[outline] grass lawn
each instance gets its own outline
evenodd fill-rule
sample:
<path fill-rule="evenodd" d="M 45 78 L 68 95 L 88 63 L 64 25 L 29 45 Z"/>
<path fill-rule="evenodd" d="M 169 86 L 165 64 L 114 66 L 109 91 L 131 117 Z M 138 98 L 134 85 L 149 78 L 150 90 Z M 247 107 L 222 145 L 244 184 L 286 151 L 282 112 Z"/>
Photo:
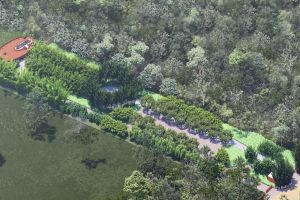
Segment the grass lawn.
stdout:
<path fill-rule="evenodd" d="M 6 31 L 0 28 L 0 46 L 1 46 L 7 42 L 13 39 L 18 37 L 22 37 L 23 36 L 21 32 L 12 32 Z"/>
<path fill-rule="evenodd" d="M 234 127 L 227 124 L 223 124 L 223 128 L 232 132 L 233 134 L 233 138 L 242 143 L 246 145 L 247 146 L 251 146 L 255 148 L 256 148 L 263 142 L 267 140 L 260 134 L 253 132 L 242 131 Z"/>
<path fill-rule="evenodd" d="M 58 44 L 52 43 L 48 45 L 50 47 L 57 50 L 62 53 L 67 57 L 70 59 L 74 59 L 77 58 L 82 59 L 78 57 L 79 56 L 74 53 L 70 52 L 69 52 L 65 50 L 64 50 L 57 45 Z M 93 62 L 87 61 L 87 66 L 92 67 L 90 68 L 100 69 L 101 67 L 100 65 L 95 62 Z"/>
<path fill-rule="evenodd" d="M 269 140 L 265 138 L 260 134 L 255 132 L 249 132 L 240 130 L 234 127 L 227 124 L 223 124 L 223 128 L 232 132 L 233 134 L 233 138 L 247 146 L 251 146 L 257 149 L 258 146 L 263 142 Z M 282 152 L 283 156 L 289 161 L 292 166 L 295 166 L 295 162 L 294 157 L 291 151 L 290 150 L 286 150 Z"/>
<path fill-rule="evenodd" d="M 228 152 L 231 163 L 236 159 L 236 158 L 241 157 L 245 159 L 244 151 L 243 153 L 241 150 L 234 146 L 229 146 L 225 148 L 227 151 Z"/>
<path fill-rule="evenodd" d="M 150 91 L 144 90 L 140 93 L 140 97 L 141 95 L 142 97 L 147 95 L 151 95 L 154 99 L 156 101 L 160 99 L 164 98 L 164 96 L 157 93 L 152 92 Z"/>
<path fill-rule="evenodd" d="M 73 95 L 69 95 L 68 97 L 68 101 L 69 100 L 73 102 L 77 103 L 88 108 L 90 108 L 90 105 L 87 99 L 78 97 Z"/>

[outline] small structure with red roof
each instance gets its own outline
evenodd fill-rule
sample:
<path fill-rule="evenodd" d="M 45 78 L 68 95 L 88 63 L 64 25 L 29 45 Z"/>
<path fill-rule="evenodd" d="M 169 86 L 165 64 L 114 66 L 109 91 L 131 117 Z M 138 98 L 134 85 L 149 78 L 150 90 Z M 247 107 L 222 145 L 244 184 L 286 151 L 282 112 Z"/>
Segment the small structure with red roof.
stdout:
<path fill-rule="evenodd" d="M 7 61 L 12 61 L 19 60 L 25 57 L 29 50 L 32 46 L 34 41 L 32 37 L 27 37 L 25 38 L 17 38 L 10 41 L 5 44 L 1 47 L 0 48 L 0 58 Z"/>

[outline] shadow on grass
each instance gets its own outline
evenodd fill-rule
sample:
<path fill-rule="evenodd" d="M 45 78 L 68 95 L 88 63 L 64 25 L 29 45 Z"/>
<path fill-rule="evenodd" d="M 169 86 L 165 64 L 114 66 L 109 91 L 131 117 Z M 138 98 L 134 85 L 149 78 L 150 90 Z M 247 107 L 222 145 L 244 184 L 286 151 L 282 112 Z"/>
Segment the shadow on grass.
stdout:
<path fill-rule="evenodd" d="M 95 169 L 98 165 L 98 164 L 102 163 L 104 164 L 106 163 L 106 159 L 105 158 L 103 159 L 97 159 L 95 160 L 91 159 L 87 159 L 81 160 L 81 163 L 85 164 L 86 168 L 90 170 L 93 169 Z"/>
<path fill-rule="evenodd" d="M 38 130 L 31 134 L 29 135 L 35 140 L 36 140 L 48 142 L 50 143 L 55 139 L 57 130 L 55 126 L 52 126 L 46 123 L 43 123 L 38 129 Z"/>
<path fill-rule="evenodd" d="M 2 167 L 5 163 L 6 161 L 3 155 L 1 153 L 0 156 L 0 167 Z"/>

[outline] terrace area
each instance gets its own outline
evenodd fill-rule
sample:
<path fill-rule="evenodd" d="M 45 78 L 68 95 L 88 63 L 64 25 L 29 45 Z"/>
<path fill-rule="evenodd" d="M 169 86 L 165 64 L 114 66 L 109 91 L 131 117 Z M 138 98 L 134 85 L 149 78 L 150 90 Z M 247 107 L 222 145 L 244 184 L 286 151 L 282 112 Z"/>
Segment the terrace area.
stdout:
<path fill-rule="evenodd" d="M 29 37 L 25 38 L 21 38 L 21 37 L 12 40 L 6 43 L 1 47 L 0 48 L 0 58 L 4 60 L 9 61 L 18 60 L 24 57 L 28 52 L 31 47 L 33 42 L 33 38 Z"/>

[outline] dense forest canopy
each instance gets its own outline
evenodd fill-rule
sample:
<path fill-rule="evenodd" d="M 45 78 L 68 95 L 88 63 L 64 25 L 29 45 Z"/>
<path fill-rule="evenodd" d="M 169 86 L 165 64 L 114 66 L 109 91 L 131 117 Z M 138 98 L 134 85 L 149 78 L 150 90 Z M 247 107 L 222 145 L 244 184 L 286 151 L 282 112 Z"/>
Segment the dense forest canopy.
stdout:
<path fill-rule="evenodd" d="M 133 72 L 146 89 L 179 96 L 193 103 L 198 104 L 216 113 L 224 120 L 245 129 L 259 131 L 279 140 L 278 134 L 285 138 L 284 145 L 289 147 L 293 145 L 295 139 L 300 137 L 299 127 L 300 121 L 299 111 L 300 95 L 300 66 L 299 62 L 300 10 L 299 0 L 130 0 L 123 1 L 117 0 L 55 0 L 47 2 L 40 0 L 30 1 L 20 0 L 2 1 L 0 3 L 0 26 L 13 30 L 25 31 L 39 38 L 57 43 L 62 47 L 76 53 L 85 58 L 93 59 L 102 63 L 111 63 L 103 66 L 105 72 L 113 62 Z"/>
<path fill-rule="evenodd" d="M 176 97 L 169 97 L 152 105 L 153 100 L 145 101 L 145 107 L 153 110 L 183 122 L 197 129 L 209 130 L 213 137 L 222 135 L 224 141 L 231 139 L 231 135 L 220 131 L 223 120 L 242 129 L 261 132 L 279 145 L 296 150 L 296 160 L 299 164 L 300 138 L 300 42 L 300 0 L 112 0 L 0 0 L 0 30 L 19 31 L 32 36 L 43 42 L 37 44 L 30 53 L 27 62 L 29 71 L 23 75 L 17 75 L 14 65 L 0 61 L 2 79 L 16 83 L 19 90 L 43 91 L 51 85 L 52 102 L 56 103 L 66 99 L 69 93 L 88 99 L 93 107 L 101 107 L 100 102 L 106 106 L 137 98 L 142 89 Z M 211 151 L 197 152 L 194 142 L 171 131 L 156 127 L 152 118 L 130 117 L 131 111 L 125 110 L 114 111 L 110 116 L 104 117 L 88 113 L 86 109 L 74 104 L 65 108 L 66 113 L 77 115 L 101 125 L 107 131 L 124 138 L 129 137 L 132 141 L 161 152 L 153 152 L 154 168 L 149 167 L 150 163 L 144 163 L 141 168 L 125 180 L 124 192 L 128 197 L 144 199 L 148 196 L 162 198 L 166 193 L 175 197 L 178 191 L 187 199 L 234 199 L 265 198 L 255 188 L 258 182 L 252 178 L 244 160 L 239 158 L 233 162 L 228 170 L 228 156 L 224 150 L 214 156 Z M 162 168 L 168 168 L 156 160 L 159 153 L 187 163 L 199 161 L 188 166 L 187 174 L 182 171 L 161 173 Z M 254 149 L 248 148 L 246 158 L 249 163 L 253 162 L 254 168 L 262 174 L 267 174 L 269 166 L 274 164 L 267 160 L 256 162 L 252 159 L 258 154 Z M 288 169 L 287 176 L 292 176 L 293 169 L 279 156 L 276 166 L 274 178 L 286 184 L 281 169 Z M 47 43 L 55 43 L 65 50 L 73 52 L 83 58 L 69 59 L 59 51 L 46 49 L 50 48 Z M 113 94 L 101 91 L 98 87 L 110 84 L 118 85 L 121 89 Z M 90 69 L 84 61 L 93 60 L 99 64 L 99 69 Z M 266 152 L 276 146 L 271 143 L 262 145 L 258 152 Z M 128 132 L 126 124 L 129 120 L 133 125 L 132 130 Z M 136 181 L 141 185 L 141 193 L 136 193 Z M 199 123 L 197 116 L 203 118 L 204 124 Z M 152 188 L 155 182 L 160 187 Z M 161 137 L 156 136 L 160 131 Z"/>

